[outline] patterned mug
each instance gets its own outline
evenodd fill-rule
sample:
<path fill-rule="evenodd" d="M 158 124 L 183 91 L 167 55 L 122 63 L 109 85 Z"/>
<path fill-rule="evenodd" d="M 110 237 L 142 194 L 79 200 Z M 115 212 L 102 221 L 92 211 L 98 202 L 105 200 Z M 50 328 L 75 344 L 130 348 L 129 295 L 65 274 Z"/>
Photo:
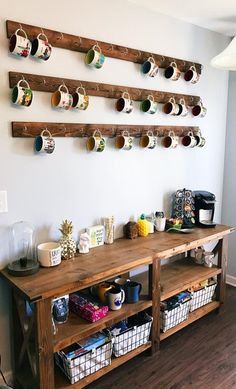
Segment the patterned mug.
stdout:
<path fill-rule="evenodd" d="M 155 63 L 155 59 L 153 57 L 149 57 L 142 65 L 141 72 L 146 75 L 151 77 L 155 77 L 157 75 L 159 68 L 157 64 Z"/>
<path fill-rule="evenodd" d="M 28 83 L 25 79 L 21 79 L 13 89 L 12 91 L 12 95 L 11 99 L 14 104 L 19 105 L 26 106 L 30 106 L 32 102 L 33 98 L 33 93 Z"/>
<path fill-rule="evenodd" d="M 42 131 L 40 135 L 35 138 L 35 144 L 34 142 L 35 151 L 39 152 L 40 153 L 44 153 L 49 154 L 53 153 L 53 152 L 55 148 L 55 141 L 50 132 L 46 129 Z"/>
<path fill-rule="evenodd" d="M 58 90 L 53 93 L 51 99 L 51 103 L 53 107 L 60 108 L 67 110 L 68 110 L 72 107 L 73 99 L 71 94 L 70 94 L 68 89 L 65 84 L 63 84 L 59 86 Z M 64 92 L 63 90 L 64 88 Z"/>
<path fill-rule="evenodd" d="M 25 58 L 29 56 L 31 48 L 31 43 L 27 36 L 26 32 L 21 28 L 19 29 L 17 29 L 14 34 L 10 37 L 9 48 L 10 53 L 23 57 L 25 57 Z M 19 34 L 20 32 L 21 34 L 21 35 Z"/>
<path fill-rule="evenodd" d="M 170 79 L 174 81 L 178 80 L 181 74 L 181 72 L 178 68 L 176 62 L 171 62 L 170 64 L 165 70 L 164 74 L 165 78 Z"/>
<path fill-rule="evenodd" d="M 177 104 L 174 97 L 170 98 L 168 102 L 163 105 L 162 111 L 166 114 L 173 115 L 177 115 L 179 111 L 179 104 Z"/>
<path fill-rule="evenodd" d="M 190 67 L 185 73 L 184 76 L 185 81 L 190 82 L 193 84 L 197 83 L 199 81 L 200 75 L 197 71 L 195 65 L 191 66 Z"/>
<path fill-rule="evenodd" d="M 86 145 L 88 151 L 91 151 L 100 152 L 104 151 L 106 143 L 105 139 L 103 138 L 101 133 L 99 130 L 95 130 L 93 133 L 93 135 L 88 138 Z"/>
<path fill-rule="evenodd" d="M 131 149 L 133 145 L 133 140 L 131 136 L 130 137 L 128 130 L 127 132 L 126 130 L 122 132 L 122 134 L 117 136 L 115 144 L 116 148 L 126 150 L 131 150 Z"/>
<path fill-rule="evenodd" d="M 105 57 L 101 50 L 100 46 L 96 44 L 88 51 L 85 57 L 85 63 L 90 66 L 98 69 L 102 67 L 104 63 L 105 59 Z"/>
<path fill-rule="evenodd" d="M 133 109 L 133 103 L 128 92 L 123 92 L 122 95 L 122 97 L 117 100 L 116 103 L 116 108 L 118 112 L 131 113 Z"/>
<path fill-rule="evenodd" d="M 162 143 L 161 141 L 163 147 L 168 148 L 176 148 L 178 144 L 178 138 L 173 131 L 170 131 L 168 135 L 164 137 L 163 136 Z"/>
<path fill-rule="evenodd" d="M 47 36 L 43 33 L 41 33 L 37 35 L 37 36 L 32 42 L 31 55 L 39 59 L 41 59 L 45 61 L 49 59 L 52 51 L 52 46 L 49 44 Z"/>
<path fill-rule="evenodd" d="M 188 115 L 188 108 L 185 103 L 185 101 L 182 97 L 179 101 L 178 105 L 179 109 L 178 113 L 175 115 L 180 116 L 184 117 Z"/>
<path fill-rule="evenodd" d="M 188 133 L 188 134 L 182 137 L 182 145 L 186 147 L 191 148 L 195 147 L 197 143 L 197 139 L 196 138 L 190 130 Z"/>
<path fill-rule="evenodd" d="M 148 97 L 144 100 L 141 102 L 140 107 L 141 111 L 147 113 L 152 114 L 156 113 L 158 106 L 157 102 L 155 102 L 153 95 L 148 95 Z"/>
<path fill-rule="evenodd" d="M 194 106 L 193 105 L 192 112 L 193 116 L 205 117 L 203 116 L 205 116 L 207 112 L 207 108 L 203 106 L 201 99 L 198 104 Z"/>
<path fill-rule="evenodd" d="M 147 134 L 141 136 L 140 141 L 140 146 L 144 148 L 153 149 L 156 147 L 157 143 L 157 137 L 153 135 L 153 132 L 149 130 L 147 133 Z"/>
<path fill-rule="evenodd" d="M 73 99 L 73 102 L 72 107 L 77 109 L 80 110 L 86 110 L 89 104 L 89 97 L 90 96 L 86 95 L 86 89 L 81 86 L 79 86 L 76 90 L 76 92 L 72 95 Z M 81 90 L 83 93 L 78 92 Z"/>

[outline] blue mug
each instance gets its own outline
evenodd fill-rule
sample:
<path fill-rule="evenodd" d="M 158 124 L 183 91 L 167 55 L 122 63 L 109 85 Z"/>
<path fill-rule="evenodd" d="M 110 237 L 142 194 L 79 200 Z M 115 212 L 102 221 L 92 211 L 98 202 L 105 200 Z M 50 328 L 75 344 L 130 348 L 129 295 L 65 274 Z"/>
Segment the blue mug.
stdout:
<path fill-rule="evenodd" d="M 139 283 L 134 281 L 130 281 L 125 284 L 125 290 L 126 302 L 129 303 L 135 303 L 139 301 L 140 295 L 142 289 L 142 285 Z"/>

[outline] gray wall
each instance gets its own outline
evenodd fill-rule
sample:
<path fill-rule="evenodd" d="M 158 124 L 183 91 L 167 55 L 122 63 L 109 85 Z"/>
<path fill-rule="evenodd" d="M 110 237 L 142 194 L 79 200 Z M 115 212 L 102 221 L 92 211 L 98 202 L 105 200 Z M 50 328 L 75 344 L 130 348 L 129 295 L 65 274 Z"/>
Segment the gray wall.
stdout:
<path fill-rule="evenodd" d="M 208 61 L 226 46 L 228 39 L 223 36 L 142 8 L 122 0 L 116 2 L 107 0 L 93 1 L 70 0 L 70 2 L 41 0 L 37 2 L 7 0 L 1 6 L 0 31 L 1 59 L 0 64 L 0 107 L 1 119 L 0 142 L 0 190 L 6 189 L 8 193 L 9 213 L 0 215 L 0 267 L 4 267 L 9 260 L 6 231 L 8 226 L 19 220 L 28 220 L 36 226 L 38 242 L 59 238 L 58 226 L 63 218 L 71 219 L 75 225 L 74 235 L 76 239 L 83 228 L 99 221 L 101 217 L 113 214 L 116 220 L 116 237 L 121 234 L 122 226 L 131 216 L 138 217 L 139 213 L 162 209 L 169 210 L 169 195 L 179 188 L 204 189 L 215 192 L 218 202 L 215 218 L 220 221 L 221 211 L 228 73 L 210 68 Z M 137 103 L 131 115 L 120 114 L 114 111 L 114 100 L 92 97 L 89 109 L 84 112 L 58 112 L 50 107 L 50 93 L 35 92 L 33 105 L 29 108 L 18 108 L 10 104 L 10 93 L 7 74 L 10 70 L 133 86 L 137 87 L 200 95 L 209 112 L 205 118 L 178 118 L 165 116 L 160 111 L 155 115 L 146 116 L 140 112 Z M 145 79 L 140 73 L 140 66 L 129 62 L 107 58 L 103 69 L 96 71 L 84 66 L 84 54 L 55 48 L 49 62 L 41 63 L 28 59 L 17 59 L 8 54 L 5 22 L 6 18 L 14 20 L 122 45 L 202 63 L 204 67 L 200 82 L 195 85 L 188 84 L 182 79 L 175 83 L 164 79 L 161 72 L 156 79 Z M 140 150 L 136 139 L 134 149 L 128 152 L 114 150 L 114 140 L 109 140 L 105 153 L 88 153 L 85 149 L 85 139 L 56 139 L 56 152 L 50 156 L 38 156 L 33 153 L 33 139 L 12 139 L 11 134 L 11 124 L 12 120 L 99 123 L 162 124 L 171 125 L 199 125 L 208 142 L 203 149 L 184 149 L 180 146 L 175 150 L 167 150 L 159 147 L 155 150 Z M 0 351 L 3 356 L 3 367 L 5 371 L 11 368 L 10 356 L 9 317 L 8 292 L 0 280 Z"/>
<path fill-rule="evenodd" d="M 225 152 L 225 164 L 224 185 L 222 209 L 222 219 L 224 223 L 230 225 L 234 227 L 236 226 L 236 208 L 235 204 L 236 192 L 236 154 L 235 150 L 236 140 L 236 113 L 235 109 L 236 93 L 236 72 L 229 72 L 229 81 L 228 100 L 227 123 L 226 143 Z M 231 277 L 230 280 L 236 287 L 236 245 L 235 232 L 229 237 L 229 256 L 228 273 Z"/>

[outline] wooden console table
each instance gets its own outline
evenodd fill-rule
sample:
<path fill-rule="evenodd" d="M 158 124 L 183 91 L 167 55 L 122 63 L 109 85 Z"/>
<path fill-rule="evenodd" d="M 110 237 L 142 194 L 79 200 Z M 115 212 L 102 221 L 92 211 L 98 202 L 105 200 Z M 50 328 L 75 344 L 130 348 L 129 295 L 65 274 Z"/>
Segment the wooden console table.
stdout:
<path fill-rule="evenodd" d="M 180 234 L 163 232 L 152 234 L 145 238 L 138 238 L 134 240 L 118 239 L 113 245 L 103 246 L 93 249 L 86 255 L 79 255 L 72 260 L 64 261 L 56 268 L 41 268 L 37 274 L 25 277 L 16 277 L 9 275 L 6 270 L 2 270 L 0 274 L 12 288 L 13 294 L 13 329 L 16 387 L 27 389 L 57 389 L 82 388 L 143 351 L 149 349 L 154 353 L 158 350 L 160 341 L 206 314 L 220 307 L 225 298 L 225 283 L 227 258 L 228 236 L 233 230 L 230 226 L 218 225 L 214 228 L 196 228 L 189 234 Z M 75 342 L 107 327 L 121 320 L 146 309 L 150 309 L 153 317 L 152 333 L 150 342 L 121 357 L 113 359 L 111 365 L 104 368 L 73 385 L 54 367 L 53 353 Z M 139 302 L 134 304 L 123 304 L 121 310 L 109 312 L 108 316 L 94 323 L 89 323 L 71 313 L 68 321 L 58 326 L 57 334 L 53 335 L 51 315 L 51 299 L 57 297 L 80 290 L 100 282 L 134 270 L 148 264 L 148 290 L 147 295 L 142 296 Z M 215 300 L 191 313 L 188 319 L 164 333 L 160 333 L 160 302 L 189 287 L 193 284 L 204 280 L 217 275 L 218 282 Z M 218 265 L 208 268 L 193 264 L 185 259 L 161 266 L 161 260 L 169 258 L 177 254 L 185 253 L 192 249 L 214 241 L 218 241 L 214 249 L 218 256 Z M 34 303 L 33 315 L 28 315 L 25 308 L 27 301 Z"/>

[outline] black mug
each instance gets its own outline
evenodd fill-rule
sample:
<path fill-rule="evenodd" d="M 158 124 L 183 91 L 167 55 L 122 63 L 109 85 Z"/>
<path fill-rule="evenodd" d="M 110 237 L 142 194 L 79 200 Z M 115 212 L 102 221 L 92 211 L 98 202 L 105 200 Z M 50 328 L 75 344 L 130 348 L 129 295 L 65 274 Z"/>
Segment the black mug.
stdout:
<path fill-rule="evenodd" d="M 129 303 L 135 303 L 139 301 L 140 295 L 142 289 L 142 285 L 139 283 L 134 281 L 130 281 L 125 284 L 125 288 L 126 302 Z"/>

